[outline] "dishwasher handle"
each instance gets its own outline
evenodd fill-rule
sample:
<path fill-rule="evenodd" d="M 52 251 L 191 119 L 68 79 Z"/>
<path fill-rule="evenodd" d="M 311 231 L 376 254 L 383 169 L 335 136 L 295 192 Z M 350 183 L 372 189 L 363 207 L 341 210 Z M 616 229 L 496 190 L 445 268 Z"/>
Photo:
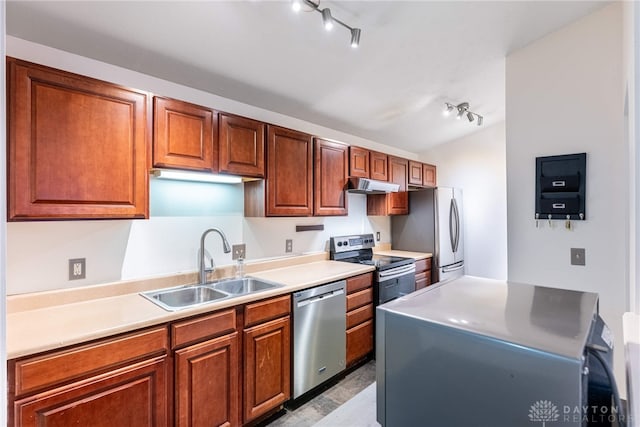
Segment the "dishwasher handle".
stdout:
<path fill-rule="evenodd" d="M 338 290 L 331 291 L 318 295 L 302 299 L 296 302 L 296 307 L 301 307 L 315 303 L 328 300 L 328 299 L 344 294 L 344 289 L 336 289 Z"/>

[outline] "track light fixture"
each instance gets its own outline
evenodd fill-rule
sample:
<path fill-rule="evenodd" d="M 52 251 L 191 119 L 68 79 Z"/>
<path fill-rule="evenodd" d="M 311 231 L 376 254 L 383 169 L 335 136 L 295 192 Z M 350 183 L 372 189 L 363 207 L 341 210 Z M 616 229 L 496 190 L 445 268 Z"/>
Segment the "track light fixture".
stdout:
<path fill-rule="evenodd" d="M 360 43 L 361 29 L 352 27 L 332 16 L 330 9 L 326 8 L 320 9 L 320 0 L 292 0 L 291 5 L 294 12 L 298 12 L 302 10 L 311 11 L 316 11 L 321 13 L 324 27 L 327 31 L 333 30 L 334 24 L 338 24 L 350 31 L 351 35 L 351 42 L 350 44 L 352 48 L 357 48 Z"/>
<path fill-rule="evenodd" d="M 483 124 L 483 116 L 469 110 L 469 103 L 465 102 L 455 105 L 445 102 L 445 106 L 443 112 L 444 116 L 448 116 L 455 111 L 456 113 L 456 119 L 459 120 L 466 116 L 467 120 L 472 123 L 477 118 L 477 125 L 480 126 Z"/>

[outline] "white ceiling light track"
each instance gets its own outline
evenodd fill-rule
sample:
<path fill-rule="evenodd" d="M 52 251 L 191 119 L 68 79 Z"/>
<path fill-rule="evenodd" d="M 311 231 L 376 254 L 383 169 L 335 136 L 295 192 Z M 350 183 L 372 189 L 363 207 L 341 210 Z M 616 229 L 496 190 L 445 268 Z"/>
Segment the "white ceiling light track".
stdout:
<path fill-rule="evenodd" d="M 460 120 L 465 116 L 470 123 L 477 119 L 477 125 L 480 126 L 483 124 L 483 116 L 469 110 L 469 103 L 465 102 L 455 105 L 445 102 L 445 107 L 442 113 L 446 116 L 450 116 L 453 112 L 456 112 L 456 119 Z"/>
<path fill-rule="evenodd" d="M 292 8 L 296 13 L 302 10 L 309 11 L 315 11 L 321 13 L 324 27 L 327 31 L 331 31 L 336 23 L 349 30 L 351 35 L 351 47 L 356 48 L 359 46 L 360 42 L 361 29 L 352 27 L 346 24 L 332 15 L 329 8 L 320 8 L 320 0 L 292 0 Z"/>

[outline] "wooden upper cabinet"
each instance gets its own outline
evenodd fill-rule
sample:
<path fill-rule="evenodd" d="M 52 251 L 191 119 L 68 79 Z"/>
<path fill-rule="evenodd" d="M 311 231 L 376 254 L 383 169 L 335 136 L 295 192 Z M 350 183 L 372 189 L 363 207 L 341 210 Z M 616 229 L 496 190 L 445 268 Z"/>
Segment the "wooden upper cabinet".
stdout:
<path fill-rule="evenodd" d="M 349 150 L 347 145 L 340 143 L 316 138 L 314 148 L 314 216 L 332 216 L 347 215 L 348 211 L 346 190 L 349 165 Z"/>
<path fill-rule="evenodd" d="M 46 219 L 148 218 L 148 178 L 149 146 L 148 97 L 146 93 L 93 79 L 7 57 L 8 83 L 8 220 Z"/>
<path fill-rule="evenodd" d="M 370 178 L 370 160 L 369 150 L 359 147 L 351 146 L 353 147 L 349 147 L 349 176 L 353 177 Z"/>
<path fill-rule="evenodd" d="M 251 177 L 265 177 L 265 124 L 255 120 L 227 114 L 220 114 L 219 141 L 219 166 L 220 172 Z"/>
<path fill-rule="evenodd" d="M 428 164 L 423 164 L 423 185 L 427 187 L 436 187 L 437 185 L 436 170 L 436 166 Z"/>
<path fill-rule="evenodd" d="M 387 213 L 390 215 L 404 215 L 409 213 L 409 207 L 407 187 L 408 177 L 408 160 L 400 158 L 389 156 L 389 181 L 400 185 L 399 192 L 395 193 L 390 193 L 386 195 L 387 203 Z"/>
<path fill-rule="evenodd" d="M 155 167 L 162 167 L 186 169 L 210 172 L 217 172 L 218 168 L 217 147 L 217 132 L 218 114 L 210 109 L 178 100 L 159 97 L 154 97 L 154 128 L 153 151 L 153 163 Z"/>
<path fill-rule="evenodd" d="M 409 213 L 409 201 L 407 189 L 409 169 L 409 160 L 392 156 L 388 156 L 388 163 L 389 181 L 400 185 L 399 192 L 384 194 L 367 195 L 367 215 L 405 215 Z"/>
<path fill-rule="evenodd" d="M 311 135 L 275 126 L 268 126 L 268 170 L 266 184 L 266 216 L 311 216 L 313 209 L 313 165 L 312 161 L 313 149 Z"/>
<path fill-rule="evenodd" d="M 370 178 L 373 179 L 383 181 L 389 181 L 388 166 L 388 156 L 387 154 L 371 151 L 370 154 Z"/>
<path fill-rule="evenodd" d="M 423 186 L 423 164 L 419 162 L 413 161 L 409 161 L 409 170 L 408 183 L 412 185 Z"/>

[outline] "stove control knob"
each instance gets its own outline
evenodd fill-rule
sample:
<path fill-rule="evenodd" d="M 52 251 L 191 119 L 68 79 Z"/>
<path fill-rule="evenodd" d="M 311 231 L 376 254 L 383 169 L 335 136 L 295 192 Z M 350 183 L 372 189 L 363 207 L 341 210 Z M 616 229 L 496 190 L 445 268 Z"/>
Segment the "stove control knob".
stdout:
<path fill-rule="evenodd" d="M 348 246 L 348 242 L 346 241 L 344 241 L 343 244 L 344 246 Z"/>
<path fill-rule="evenodd" d="M 342 242 L 337 242 L 337 246 L 339 247 L 342 246 Z"/>

